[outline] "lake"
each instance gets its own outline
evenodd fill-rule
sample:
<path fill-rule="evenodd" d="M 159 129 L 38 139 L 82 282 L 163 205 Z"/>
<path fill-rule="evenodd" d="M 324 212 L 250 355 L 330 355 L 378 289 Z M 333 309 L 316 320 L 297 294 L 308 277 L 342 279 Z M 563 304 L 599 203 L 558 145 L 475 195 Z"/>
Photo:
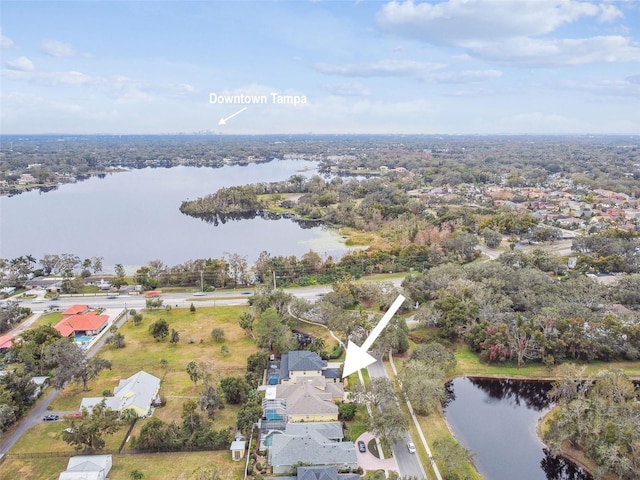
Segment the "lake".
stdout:
<path fill-rule="evenodd" d="M 591 480 L 590 476 L 560 458 L 550 455 L 536 433 L 537 422 L 552 408 L 546 393 L 551 386 L 543 382 L 457 378 L 448 383 L 449 399 L 445 409 L 445 417 L 456 439 L 466 448 L 475 454 L 474 462 L 481 475 L 488 480 Z"/>
<path fill-rule="evenodd" d="M 62 185 L 56 190 L 45 193 L 33 191 L 10 197 L 0 197 L 0 258 L 12 258 L 29 254 L 39 259 L 45 254 L 73 253 L 82 259 L 94 256 L 103 256 L 105 273 L 111 273 L 114 265 L 121 262 L 129 271 L 158 258 L 168 266 L 199 258 L 222 258 L 227 252 L 245 255 L 251 264 L 264 249 L 273 255 L 301 255 L 312 249 L 322 255 L 341 256 L 347 249 L 342 238 L 334 231 L 321 226 L 303 228 L 291 219 L 271 220 L 260 218 L 227 222 L 217 226 L 179 213 L 181 201 L 207 195 L 223 187 L 253 183 L 284 180 L 297 173 L 311 175 L 315 173 L 316 163 L 300 160 L 279 160 L 267 163 L 223 167 L 218 169 L 193 167 L 149 168 L 109 174 L 104 178 L 93 177 L 82 182 Z"/>

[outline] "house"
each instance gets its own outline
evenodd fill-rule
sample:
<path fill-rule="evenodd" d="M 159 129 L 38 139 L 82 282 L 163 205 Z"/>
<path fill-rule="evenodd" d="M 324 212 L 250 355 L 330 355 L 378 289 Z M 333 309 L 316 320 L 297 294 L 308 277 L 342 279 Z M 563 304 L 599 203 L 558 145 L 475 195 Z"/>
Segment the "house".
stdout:
<path fill-rule="evenodd" d="M 89 410 L 104 400 L 106 400 L 106 406 L 112 410 L 121 412 L 127 409 L 132 409 L 137 413 L 139 417 L 144 417 L 150 415 L 152 406 L 158 395 L 160 384 L 160 379 L 143 371 L 140 371 L 127 379 L 121 379 L 118 385 L 114 390 L 112 397 L 92 397 L 84 398 L 81 403 L 81 409 L 85 408 Z"/>
<path fill-rule="evenodd" d="M 303 466 L 297 468 L 296 476 L 288 477 L 279 477 L 279 480 L 360 480 L 360 475 L 356 473 L 342 474 L 338 474 L 336 466 L 308 467 L 301 467 Z"/>
<path fill-rule="evenodd" d="M 232 457 L 232 460 L 236 461 L 240 461 L 244 457 L 246 449 L 246 439 L 240 432 L 236 432 L 234 440 L 231 444 L 230 449 Z"/>
<path fill-rule="evenodd" d="M 85 314 L 89 312 L 89 308 L 88 305 L 76 304 L 68 308 L 62 312 L 64 318 L 71 315 L 80 315 Z"/>
<path fill-rule="evenodd" d="M 285 385 L 278 385 L 276 388 L 276 395 L 278 399 L 283 399 L 286 405 L 285 413 L 288 422 L 317 422 L 338 421 L 338 406 L 335 402 L 332 392 L 325 389 L 319 388 L 312 382 L 302 381 L 300 383 Z"/>
<path fill-rule="evenodd" d="M 59 480 L 107 480 L 107 476 L 112 466 L 112 455 L 87 455 L 85 456 L 75 456 L 70 458 L 68 462 L 67 469 L 59 475 Z"/>
<path fill-rule="evenodd" d="M 278 382 L 282 384 L 289 383 L 295 383 L 298 377 L 303 377 L 322 376 L 324 371 L 327 367 L 327 362 L 323 360 L 316 352 L 306 351 L 292 351 L 282 355 L 280 363 Z"/>
<path fill-rule="evenodd" d="M 68 337 L 72 335 L 76 336 L 79 335 L 94 336 L 101 332 L 108 324 L 109 320 L 109 316 L 105 315 L 99 315 L 95 312 L 89 312 L 85 314 L 71 315 L 64 318 L 53 327 L 60 333 L 62 337 Z"/>
<path fill-rule="evenodd" d="M 296 430 L 286 430 L 281 434 L 272 436 L 271 443 L 268 452 L 268 460 L 275 474 L 293 474 L 297 465 L 304 464 L 314 466 L 333 466 L 342 470 L 355 470 L 358 466 L 354 442 L 334 441 L 326 436 L 328 432 L 334 432 L 333 428 L 328 428 L 322 423 L 309 423 L 292 427 Z"/>
<path fill-rule="evenodd" d="M 0 336 L 0 353 L 3 353 L 9 350 L 13 344 L 16 340 L 14 336 L 12 335 L 2 335 L 4 336 Z"/>
<path fill-rule="evenodd" d="M 24 287 L 28 290 L 39 288 L 42 288 L 48 291 L 52 292 L 56 292 L 60 290 L 62 286 L 63 279 L 60 277 L 46 277 L 40 276 L 28 280 L 24 282 Z"/>

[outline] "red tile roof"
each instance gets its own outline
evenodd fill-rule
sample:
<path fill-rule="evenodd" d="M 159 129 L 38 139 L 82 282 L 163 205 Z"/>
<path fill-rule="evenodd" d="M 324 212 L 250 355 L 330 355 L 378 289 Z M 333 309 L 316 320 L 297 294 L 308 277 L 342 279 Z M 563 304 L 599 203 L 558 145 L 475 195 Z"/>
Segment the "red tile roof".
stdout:
<path fill-rule="evenodd" d="M 106 315 L 98 315 L 94 312 L 90 312 L 83 315 L 74 315 L 60 321 L 54 328 L 64 337 L 70 336 L 72 334 L 77 331 L 95 331 L 100 330 L 102 326 L 108 322 L 109 317 Z"/>
<path fill-rule="evenodd" d="M 15 340 L 15 337 L 12 335 L 2 335 L 4 336 L 0 336 L 0 349 L 7 349 L 11 347 Z"/>
<path fill-rule="evenodd" d="M 89 307 L 86 305 L 75 304 L 77 305 L 73 305 L 64 311 L 63 310 L 63 315 L 74 315 L 81 314 L 85 313 L 88 309 Z"/>

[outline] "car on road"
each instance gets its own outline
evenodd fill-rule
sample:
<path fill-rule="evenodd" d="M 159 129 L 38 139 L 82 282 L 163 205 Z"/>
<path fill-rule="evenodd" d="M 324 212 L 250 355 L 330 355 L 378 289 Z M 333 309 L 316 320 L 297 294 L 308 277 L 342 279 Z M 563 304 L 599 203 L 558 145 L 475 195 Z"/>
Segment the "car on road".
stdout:
<path fill-rule="evenodd" d="M 416 453 L 416 448 L 413 442 L 409 441 L 407 444 L 408 451 L 413 454 Z"/>
<path fill-rule="evenodd" d="M 118 297 L 118 295 L 109 295 L 105 298 L 110 299 L 117 299 Z"/>
<path fill-rule="evenodd" d="M 201 291 L 197 292 L 195 292 L 191 295 L 196 296 L 205 296 L 206 294 L 205 292 Z"/>
<path fill-rule="evenodd" d="M 59 416 L 57 415 L 50 414 L 43 417 L 43 421 L 55 421 L 59 420 Z"/>
<path fill-rule="evenodd" d="M 358 449 L 360 452 L 365 453 L 366 451 L 366 446 L 364 442 L 365 441 L 358 441 L 357 443 Z"/>

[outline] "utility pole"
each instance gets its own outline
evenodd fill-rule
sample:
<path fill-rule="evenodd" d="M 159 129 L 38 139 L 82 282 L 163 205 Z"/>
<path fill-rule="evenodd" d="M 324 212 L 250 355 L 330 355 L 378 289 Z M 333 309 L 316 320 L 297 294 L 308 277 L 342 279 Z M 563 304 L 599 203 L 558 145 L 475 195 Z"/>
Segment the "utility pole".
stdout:
<path fill-rule="evenodd" d="M 203 274 L 203 270 L 200 270 L 201 282 L 201 289 L 202 293 L 204 291 Z"/>
<path fill-rule="evenodd" d="M 278 289 L 277 288 L 276 281 L 276 274 L 275 270 L 271 273 L 273 273 L 273 280 L 274 290 Z"/>

